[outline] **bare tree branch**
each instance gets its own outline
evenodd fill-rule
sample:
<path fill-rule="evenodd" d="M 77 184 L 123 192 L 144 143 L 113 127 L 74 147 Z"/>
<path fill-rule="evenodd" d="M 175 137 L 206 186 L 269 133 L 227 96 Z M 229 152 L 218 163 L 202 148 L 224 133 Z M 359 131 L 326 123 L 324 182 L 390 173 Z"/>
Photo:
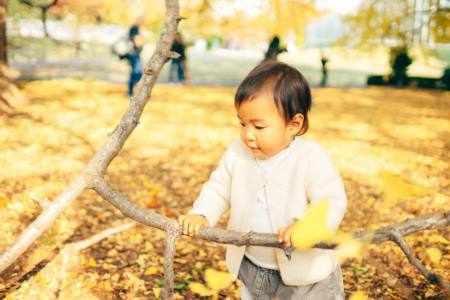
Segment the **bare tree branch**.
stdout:
<path fill-rule="evenodd" d="M 91 237 L 81 241 L 72 243 L 72 244 L 76 249 L 78 251 L 88 248 L 104 239 L 108 237 L 129 229 L 130 229 L 136 226 L 136 222 L 129 222 L 109 228 L 92 236 Z"/>
<path fill-rule="evenodd" d="M 135 220 L 145 225 L 165 230 L 167 234 L 167 242 L 165 258 L 166 293 L 164 297 L 171 299 L 173 287 L 173 252 L 175 240 L 181 231 L 176 221 L 155 213 L 148 211 L 134 203 L 127 197 L 114 190 L 105 180 L 101 178 L 95 181 L 94 190 L 118 209 L 126 216 Z M 403 222 L 391 225 L 372 231 L 359 232 L 353 234 L 354 239 L 369 243 L 379 243 L 390 240 L 397 243 L 413 265 L 432 283 L 439 284 L 447 293 L 448 287 L 448 283 L 438 275 L 427 271 L 417 260 L 413 258 L 409 249 L 402 237 L 419 231 L 446 226 L 450 225 L 450 211 L 409 219 Z M 285 248 L 284 245 L 278 242 L 277 235 L 273 234 L 249 232 L 245 233 L 209 227 L 202 227 L 196 237 L 208 241 L 225 244 L 231 244 L 239 246 L 263 246 L 284 249 L 288 256 L 295 250 L 291 247 Z M 334 248 L 338 245 L 330 243 L 319 243 L 314 246 L 315 248 L 330 249 Z"/>
<path fill-rule="evenodd" d="M 164 259 L 164 271 L 165 279 L 166 283 L 164 293 L 161 298 L 168 299 L 172 299 L 173 294 L 174 282 L 175 275 L 174 274 L 174 266 L 173 261 L 175 253 L 176 247 L 175 243 L 177 238 L 180 234 L 179 230 L 174 230 L 170 229 L 166 234 L 166 249 Z"/>
<path fill-rule="evenodd" d="M 167 233 L 165 260 L 164 266 L 167 285 L 162 297 L 169 299 L 173 296 L 173 261 L 176 239 L 181 233 L 180 227 L 176 221 L 144 209 L 134 203 L 127 197 L 114 190 L 103 178 L 110 163 L 118 154 L 129 136 L 137 125 L 144 108 L 150 97 L 152 89 L 163 66 L 172 55 L 170 49 L 176 30 L 177 25 L 181 18 L 178 13 L 178 0 L 166 0 L 166 14 L 164 27 L 154 52 L 144 69 L 144 75 L 139 83 L 136 96 L 130 99 L 130 105 L 117 126 L 94 156 L 80 175 L 52 203 L 45 207 L 41 214 L 0 257 L 0 272 L 4 271 L 11 264 L 49 227 L 60 213 L 87 188 L 91 188 L 117 208 L 125 215 L 143 224 L 163 230 Z M 429 272 L 412 256 L 408 246 L 401 236 L 423 230 L 446 226 L 450 223 L 450 211 L 416 218 L 369 232 L 354 233 L 354 238 L 372 243 L 379 243 L 390 239 L 397 243 L 413 265 L 418 268 L 427 279 L 448 288 L 448 284 L 441 278 L 435 274 Z M 284 249 L 288 256 L 294 248 L 285 248 L 283 244 L 279 243 L 275 234 L 266 234 L 250 232 L 246 233 L 230 231 L 210 227 L 201 229 L 198 238 L 214 242 L 241 246 L 246 245 L 266 246 Z M 80 247 L 87 247 L 101 239 L 104 234 L 84 242 Z M 334 248 L 336 244 L 320 243 L 315 245 L 316 248 Z M 28 0 L 20 0 L 24 3 L 33 3 Z M 55 5 L 57 0 L 52 0 Z"/>
<path fill-rule="evenodd" d="M 47 27 L 47 13 L 49 9 L 53 6 L 57 5 L 58 1 L 59 0 L 53 0 L 48 3 L 34 3 L 33 1 L 29 0 L 19 0 L 21 3 L 33 8 L 37 8 L 41 10 L 41 19 L 43 27 L 43 31 L 45 36 L 48 37 L 49 35 Z"/>
<path fill-rule="evenodd" d="M 84 175 L 82 174 L 61 194 L 57 197 L 55 201 L 44 210 L 21 234 L 14 244 L 12 245 L 1 254 L 0 259 L 0 273 L 4 270 L 18 258 L 31 244 L 35 240 L 49 227 L 60 213 L 76 198 L 81 194 L 86 187 L 86 180 Z"/>
<path fill-rule="evenodd" d="M 25 229 L 13 245 L 12 245 L 1 254 L 0 259 L 0 273 L 13 263 L 46 229 L 50 227 L 53 222 L 60 213 L 87 188 L 93 185 L 93 180 L 102 177 L 110 163 L 119 152 L 123 146 L 126 140 L 136 126 L 144 108 L 150 97 L 153 86 L 165 62 L 167 62 L 171 44 L 174 38 L 179 18 L 178 0 L 166 0 L 166 10 L 165 23 L 155 51 L 145 67 L 146 71 L 138 85 L 137 95 L 130 100 L 130 104 L 117 127 L 109 136 L 106 141 L 97 152 L 80 175 L 41 213 L 36 220 Z"/>
<path fill-rule="evenodd" d="M 95 179 L 93 189 L 103 198 L 109 202 L 118 209 L 126 216 L 142 224 L 152 227 L 160 229 L 164 231 L 175 230 L 181 231 L 176 221 L 159 214 L 151 212 L 141 207 L 133 202 L 127 197 L 114 190 L 103 178 Z"/>
<path fill-rule="evenodd" d="M 53 6 L 57 5 L 57 4 L 59 0 L 53 0 L 47 3 L 34 3 L 33 1 L 29 0 L 19 0 L 21 3 L 34 8 L 47 9 L 51 8 Z"/>
<path fill-rule="evenodd" d="M 391 240 L 391 232 L 394 230 L 398 231 L 402 236 L 408 235 L 414 233 L 418 231 L 447 226 L 450 224 L 450 210 L 445 212 L 422 216 L 416 218 L 410 219 L 400 223 L 384 227 L 375 231 L 371 232 L 361 232 L 355 234 L 355 238 L 363 240 L 369 240 L 373 243 L 379 243 L 384 241 Z"/>

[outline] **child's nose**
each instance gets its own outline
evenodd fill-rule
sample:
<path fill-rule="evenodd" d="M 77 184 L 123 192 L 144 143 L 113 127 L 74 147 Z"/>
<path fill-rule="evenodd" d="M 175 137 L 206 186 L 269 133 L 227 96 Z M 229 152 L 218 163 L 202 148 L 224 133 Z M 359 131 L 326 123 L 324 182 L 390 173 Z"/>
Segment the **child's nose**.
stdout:
<path fill-rule="evenodd" d="M 245 133 L 245 137 L 247 141 L 253 141 L 255 140 L 255 136 L 252 130 L 251 129 L 247 129 Z"/>

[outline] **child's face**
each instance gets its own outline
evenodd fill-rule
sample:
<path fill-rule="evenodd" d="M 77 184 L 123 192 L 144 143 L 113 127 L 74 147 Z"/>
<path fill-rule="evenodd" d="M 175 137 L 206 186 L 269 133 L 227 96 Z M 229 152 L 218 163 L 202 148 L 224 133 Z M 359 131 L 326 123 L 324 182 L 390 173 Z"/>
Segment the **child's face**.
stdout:
<path fill-rule="evenodd" d="M 242 102 L 237 109 L 238 118 L 241 125 L 240 137 L 252 153 L 258 159 L 266 159 L 276 154 L 287 147 L 288 147 L 293 138 L 299 131 L 303 123 L 303 115 L 298 114 L 290 121 L 286 123 L 283 117 L 279 111 L 273 99 L 266 96 L 263 96 Z"/>

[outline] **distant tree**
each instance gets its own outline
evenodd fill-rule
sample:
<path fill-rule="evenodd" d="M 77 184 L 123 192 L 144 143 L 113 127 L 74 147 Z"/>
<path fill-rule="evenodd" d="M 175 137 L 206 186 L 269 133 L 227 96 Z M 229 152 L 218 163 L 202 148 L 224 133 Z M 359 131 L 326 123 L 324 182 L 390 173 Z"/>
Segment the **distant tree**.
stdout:
<path fill-rule="evenodd" d="M 363 0 L 359 9 L 355 14 L 345 17 L 345 22 L 348 26 L 347 34 L 343 38 L 342 42 L 349 43 L 358 46 L 362 46 L 371 47 L 372 45 L 405 46 L 417 45 L 422 46 L 432 46 L 438 43 L 450 43 L 450 7 L 443 5 L 444 0 L 426 0 L 422 1 L 410 0 L 382 0 L 378 1 L 368 0 Z"/>
<path fill-rule="evenodd" d="M 49 9 L 54 6 L 58 4 L 58 0 L 49 0 L 44 2 L 29 0 L 19 0 L 22 4 L 26 5 L 32 8 L 36 8 L 40 10 L 41 12 L 41 17 L 43 28 L 44 35 L 47 37 L 49 36 L 47 26 L 47 17 Z"/>
<path fill-rule="evenodd" d="M 253 42 L 259 42 L 263 40 L 267 40 L 271 37 L 278 36 L 284 41 L 290 35 L 294 37 L 297 44 L 303 43 L 305 28 L 309 22 L 320 14 L 317 10 L 312 0 L 296 1 L 272 0 L 267 1 L 267 5 L 261 5 L 259 14 L 255 15 L 251 12 L 236 8 L 235 4 L 243 1 L 237 0 L 222 1 L 214 0 L 185 0 L 181 9 L 181 16 L 188 18 L 183 24 L 183 28 L 194 34 L 206 38 L 221 36 L 225 40 L 231 37 L 239 37 L 243 40 Z M 233 13 L 216 13 L 224 10 L 223 6 L 234 7 Z"/>
<path fill-rule="evenodd" d="M 12 79 L 17 76 L 16 72 L 8 68 L 7 53 L 7 38 L 6 21 L 8 4 L 8 0 L 0 0 L 0 113 L 12 114 L 16 106 L 23 104 L 27 102 L 27 100 L 22 94 L 17 87 L 13 84 Z"/>
<path fill-rule="evenodd" d="M 269 7 L 268 16 L 273 21 L 273 25 L 266 21 L 266 29 L 273 35 L 277 35 L 282 38 L 286 39 L 291 32 L 294 36 L 297 44 L 301 44 L 304 40 L 305 30 L 310 21 L 317 17 L 321 14 L 316 8 L 313 0 L 297 1 L 271 0 L 269 2 Z"/>

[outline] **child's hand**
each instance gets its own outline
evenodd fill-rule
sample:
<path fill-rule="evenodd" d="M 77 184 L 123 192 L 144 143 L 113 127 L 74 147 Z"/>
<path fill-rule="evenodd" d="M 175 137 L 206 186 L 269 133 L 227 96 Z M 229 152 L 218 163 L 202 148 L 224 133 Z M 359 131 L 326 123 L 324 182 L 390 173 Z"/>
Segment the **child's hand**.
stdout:
<path fill-rule="evenodd" d="M 178 220 L 179 223 L 182 228 L 183 234 L 191 236 L 197 235 L 199 231 L 202 226 L 208 226 L 209 224 L 206 218 L 202 215 L 197 215 L 193 214 L 195 215 L 184 215 L 179 217 Z"/>
<path fill-rule="evenodd" d="M 280 243 L 284 243 L 287 246 L 291 246 L 291 237 L 295 223 L 292 224 L 286 227 L 279 229 L 278 234 L 278 240 Z"/>

